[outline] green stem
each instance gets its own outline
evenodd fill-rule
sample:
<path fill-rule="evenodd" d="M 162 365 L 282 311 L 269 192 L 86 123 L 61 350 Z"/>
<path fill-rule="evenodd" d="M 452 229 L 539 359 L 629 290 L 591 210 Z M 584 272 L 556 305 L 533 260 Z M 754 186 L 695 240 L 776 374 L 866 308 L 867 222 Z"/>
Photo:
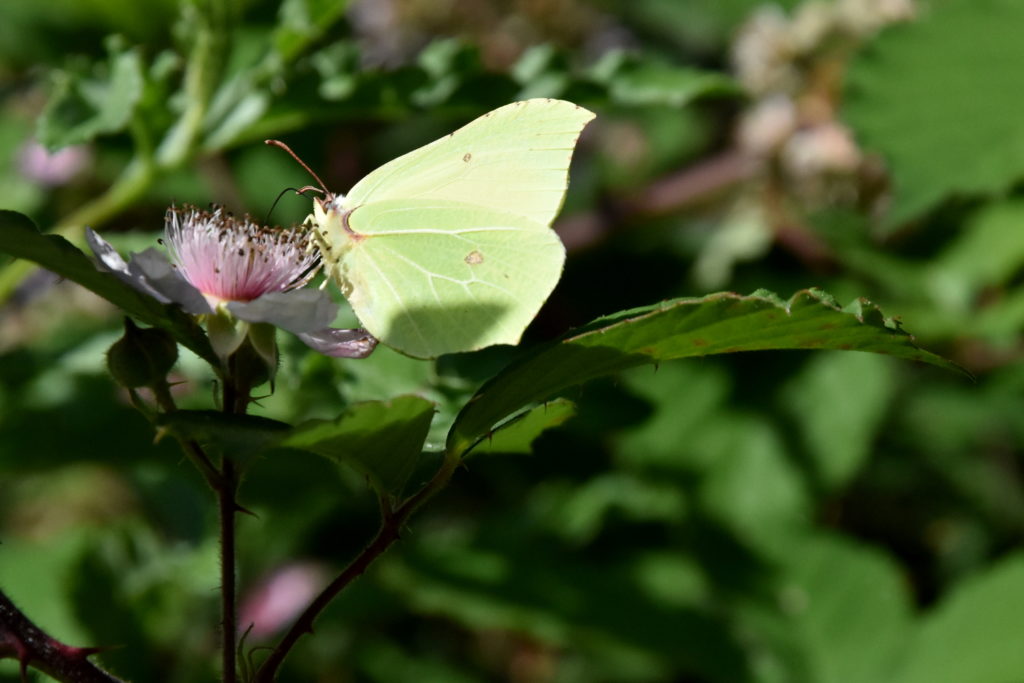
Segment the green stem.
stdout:
<path fill-rule="evenodd" d="M 313 631 L 314 622 L 335 597 L 358 577 L 400 537 L 401 531 L 411 516 L 428 500 L 447 485 L 461 459 L 447 452 L 444 461 L 432 479 L 418 492 L 388 515 L 387 506 L 382 506 L 381 526 L 373 540 L 314 600 L 299 617 L 256 672 L 252 683 L 273 683 L 284 659 L 302 636 Z"/>
<path fill-rule="evenodd" d="M 201 9 L 196 19 L 196 29 L 185 72 L 183 89 L 187 106 L 177 123 L 165 137 L 156 153 L 158 163 L 164 168 L 176 168 L 192 156 L 196 150 L 211 98 L 220 80 L 230 31 L 232 3 L 221 0 L 209 0 L 198 5 Z"/>

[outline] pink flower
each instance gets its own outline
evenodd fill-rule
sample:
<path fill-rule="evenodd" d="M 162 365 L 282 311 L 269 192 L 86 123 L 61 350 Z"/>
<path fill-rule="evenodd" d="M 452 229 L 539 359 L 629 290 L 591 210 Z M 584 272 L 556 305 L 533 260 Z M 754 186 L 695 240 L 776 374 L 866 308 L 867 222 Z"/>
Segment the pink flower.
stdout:
<path fill-rule="evenodd" d="M 375 347 L 377 342 L 366 330 L 330 328 L 338 308 L 322 290 L 304 288 L 319 269 L 319 258 L 308 249 L 309 233 L 302 229 L 272 229 L 253 222 L 248 216 L 238 219 L 218 206 L 209 211 L 186 206 L 169 208 L 166 214 L 164 241 L 171 258 L 153 247 L 130 257 L 127 263 L 110 244 L 89 228 L 85 236 L 102 267 L 134 287 L 164 303 L 176 303 L 190 314 L 207 317 L 211 340 L 224 358 L 236 349 L 246 334 L 236 335 L 219 345 L 213 329 L 224 330 L 224 318 L 251 323 L 267 323 L 294 333 L 311 348 L 331 357 L 365 358 Z"/>
<path fill-rule="evenodd" d="M 239 622 L 243 629 L 250 629 L 250 635 L 258 640 L 267 638 L 292 622 L 326 584 L 326 573 L 323 567 L 310 563 L 293 563 L 280 568 L 262 581 L 251 593 L 244 597 L 239 612 Z"/>
<path fill-rule="evenodd" d="M 290 291 L 308 283 L 319 269 L 319 258 L 308 248 L 309 232 L 297 229 L 281 230 L 258 225 L 247 216 L 240 220 L 218 207 L 209 212 L 186 206 L 180 209 L 174 206 L 167 211 L 165 223 L 165 243 L 180 274 L 206 297 L 212 307 L 228 301 L 253 301 L 268 293 Z"/>
<path fill-rule="evenodd" d="M 51 152 L 38 142 L 30 141 L 23 145 L 18 154 L 18 166 L 23 175 L 39 184 L 51 187 L 55 187 L 67 184 L 90 164 L 92 156 L 88 147 L 81 145 L 70 146 Z"/>

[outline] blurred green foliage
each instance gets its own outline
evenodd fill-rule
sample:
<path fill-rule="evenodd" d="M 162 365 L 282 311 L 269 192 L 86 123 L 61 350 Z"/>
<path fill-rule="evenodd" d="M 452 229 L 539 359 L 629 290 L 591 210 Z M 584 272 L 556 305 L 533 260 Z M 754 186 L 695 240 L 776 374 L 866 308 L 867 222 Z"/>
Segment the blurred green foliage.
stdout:
<path fill-rule="evenodd" d="M 261 139 L 280 136 L 339 191 L 381 163 L 513 98 L 543 96 L 571 98 L 599 113 L 581 142 L 559 231 L 570 250 L 565 277 L 527 336 L 534 345 L 611 311 L 722 289 L 793 291 L 818 285 L 845 301 L 864 295 L 900 317 L 922 346 L 958 361 L 976 380 L 873 355 L 836 352 L 741 354 L 634 368 L 570 391 L 577 415 L 535 412 L 466 463 L 449 488 L 419 514 L 402 540 L 328 611 L 283 670 L 284 681 L 618 681 L 982 683 L 1024 680 L 1024 574 L 1018 547 L 1024 535 L 1024 374 L 1020 360 L 1024 306 L 1017 26 L 1021 9 L 1011 0 L 838 0 L 761 6 L 753 0 L 634 0 L 627 4 L 580 0 L 328 0 L 5 2 L 0 9 L 0 208 L 18 210 L 75 241 L 86 222 L 127 250 L 153 243 L 169 202 L 216 202 L 263 217 L 282 188 L 307 185 L 306 173 Z M 117 339 L 122 315 L 75 285 L 8 266 L 0 335 L 0 585 L 40 626 L 69 643 L 112 647 L 99 658 L 118 674 L 139 681 L 212 681 L 216 671 L 216 519 L 202 480 L 166 439 L 154 444 L 150 428 L 105 374 L 104 352 Z M 336 570 L 369 541 L 378 510 L 365 478 L 304 453 L 284 450 L 249 464 L 241 493 L 240 566 L 243 605 L 264 579 L 297 559 Z M 366 361 L 329 360 L 282 336 L 285 357 L 272 395 L 261 400 L 257 415 L 279 421 L 331 420 L 359 402 L 415 394 L 437 405 L 427 445 L 439 450 L 456 410 L 516 353 L 504 348 L 421 363 L 382 348 Z M 208 409 L 215 389 L 196 356 L 182 354 L 175 389 L 182 407 Z M 285 195 L 271 219 L 300 221 L 309 203 Z M 0 661 L 0 681 L 18 681 L 16 664 Z M 421 482 L 435 464 L 429 455 L 409 480 Z M 51 157 L 34 143 L 75 146 Z M 272 642 L 273 634 L 250 635 L 248 648 Z M 407 424 L 423 428 L 412 406 Z"/>

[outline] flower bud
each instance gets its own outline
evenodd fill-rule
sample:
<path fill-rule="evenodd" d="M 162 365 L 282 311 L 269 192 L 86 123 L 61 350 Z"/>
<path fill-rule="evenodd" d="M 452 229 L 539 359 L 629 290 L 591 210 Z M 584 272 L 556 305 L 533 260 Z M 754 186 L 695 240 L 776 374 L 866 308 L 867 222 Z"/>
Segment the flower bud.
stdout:
<path fill-rule="evenodd" d="M 140 329 L 131 319 L 126 317 L 124 335 L 107 352 L 107 366 L 116 381 L 128 388 L 151 386 L 166 380 L 166 376 L 178 358 L 177 344 L 166 331 L 154 328 Z"/>

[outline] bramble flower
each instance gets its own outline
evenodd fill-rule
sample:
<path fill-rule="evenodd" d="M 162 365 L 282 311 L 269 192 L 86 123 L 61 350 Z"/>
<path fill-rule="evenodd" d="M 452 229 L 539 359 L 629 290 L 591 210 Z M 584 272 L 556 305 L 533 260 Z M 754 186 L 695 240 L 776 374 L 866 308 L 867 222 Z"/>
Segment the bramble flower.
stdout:
<path fill-rule="evenodd" d="M 329 327 L 339 309 L 322 290 L 303 288 L 313 278 L 319 267 L 319 257 L 308 248 L 309 233 L 302 229 L 272 229 L 253 222 L 248 216 L 239 219 L 217 206 L 208 211 L 186 206 L 169 208 L 166 214 L 163 242 L 171 257 L 152 247 L 126 260 L 95 232 L 88 228 L 86 238 L 102 267 L 140 291 L 164 303 L 175 303 L 192 315 L 205 316 L 212 346 L 223 359 L 232 354 L 252 331 L 250 325 L 268 324 L 292 332 L 311 348 L 331 357 L 366 358 L 378 342 L 364 329 L 338 329 Z M 252 337 L 260 348 L 264 334 Z"/>
<path fill-rule="evenodd" d="M 92 154 L 86 145 L 71 145 L 52 152 L 36 141 L 29 141 L 20 148 L 17 159 L 18 168 L 23 176 L 42 186 L 49 187 L 58 187 L 67 184 L 90 165 Z"/>

